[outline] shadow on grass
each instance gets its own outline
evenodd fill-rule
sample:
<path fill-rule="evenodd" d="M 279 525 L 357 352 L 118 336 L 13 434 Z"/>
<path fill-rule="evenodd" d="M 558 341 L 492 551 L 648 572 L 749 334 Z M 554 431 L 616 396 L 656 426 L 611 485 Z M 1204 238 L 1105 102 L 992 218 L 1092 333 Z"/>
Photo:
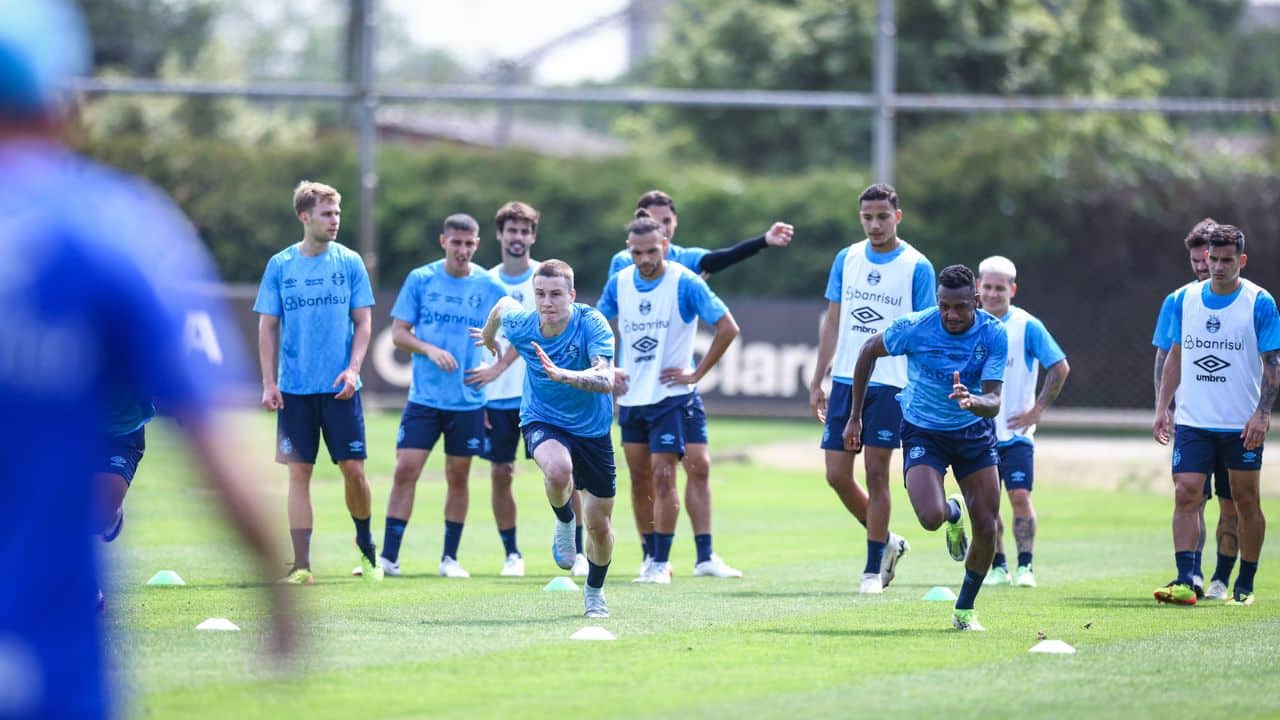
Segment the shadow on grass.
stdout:
<path fill-rule="evenodd" d="M 816 636 L 839 637 L 895 638 L 932 637 L 942 634 L 955 634 L 951 628 L 939 629 L 869 628 L 827 629 L 791 629 L 767 628 L 757 632 L 768 634 L 808 637 Z"/>
<path fill-rule="evenodd" d="M 1066 597 L 1059 600 L 1060 604 L 1079 607 L 1098 608 L 1135 608 L 1148 609 L 1162 607 L 1152 597 Z"/>
<path fill-rule="evenodd" d="M 715 594 L 720 597 L 753 598 L 812 598 L 835 597 L 852 597 L 858 594 L 852 591 L 810 591 L 806 592 L 788 591 L 744 590 L 739 591 L 719 592 Z"/>

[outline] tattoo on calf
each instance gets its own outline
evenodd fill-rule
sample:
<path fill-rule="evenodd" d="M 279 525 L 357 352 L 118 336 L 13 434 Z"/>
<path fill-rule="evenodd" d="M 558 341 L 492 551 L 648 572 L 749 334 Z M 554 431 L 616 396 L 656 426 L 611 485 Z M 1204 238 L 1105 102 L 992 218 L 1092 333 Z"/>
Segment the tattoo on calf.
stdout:
<path fill-rule="evenodd" d="M 1033 552 L 1033 548 L 1036 528 L 1036 521 L 1035 517 L 1015 517 L 1013 530 L 1017 546 L 1018 552 Z"/>

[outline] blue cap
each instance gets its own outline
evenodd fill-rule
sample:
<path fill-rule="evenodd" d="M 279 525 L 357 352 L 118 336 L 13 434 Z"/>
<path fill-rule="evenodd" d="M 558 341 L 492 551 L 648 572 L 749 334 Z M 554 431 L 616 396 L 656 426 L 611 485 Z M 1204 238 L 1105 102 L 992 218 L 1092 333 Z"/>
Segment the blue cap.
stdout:
<path fill-rule="evenodd" d="M 0 116 L 28 116 L 40 114 L 56 106 L 61 86 L 66 79 L 84 73 L 90 66 L 90 45 L 83 19 L 77 8 L 64 0 L 0 0 L 0 87 Z"/>

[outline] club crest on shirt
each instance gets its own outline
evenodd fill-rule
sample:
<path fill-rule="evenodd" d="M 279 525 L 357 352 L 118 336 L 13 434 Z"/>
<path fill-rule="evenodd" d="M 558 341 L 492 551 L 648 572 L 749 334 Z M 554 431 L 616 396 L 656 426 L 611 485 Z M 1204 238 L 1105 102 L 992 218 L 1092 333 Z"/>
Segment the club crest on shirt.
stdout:
<path fill-rule="evenodd" d="M 331 277 L 331 282 L 336 286 L 342 286 L 345 282 L 345 275 L 339 272 L 335 272 Z"/>
<path fill-rule="evenodd" d="M 639 305 L 639 311 L 641 315 L 648 315 L 651 311 L 651 305 L 650 301 L 646 300 L 642 300 Z"/>
<path fill-rule="evenodd" d="M 1211 314 L 1208 318 L 1205 325 L 1206 331 L 1210 334 L 1215 334 L 1219 332 L 1221 328 L 1221 322 L 1218 316 Z"/>
<path fill-rule="evenodd" d="M 973 348 L 973 358 L 980 363 L 985 361 L 988 356 L 988 351 L 985 345 L 978 344 Z"/>
<path fill-rule="evenodd" d="M 877 285 L 881 280 L 881 274 L 876 270 L 871 270 L 867 277 L 867 283 L 872 286 Z"/>

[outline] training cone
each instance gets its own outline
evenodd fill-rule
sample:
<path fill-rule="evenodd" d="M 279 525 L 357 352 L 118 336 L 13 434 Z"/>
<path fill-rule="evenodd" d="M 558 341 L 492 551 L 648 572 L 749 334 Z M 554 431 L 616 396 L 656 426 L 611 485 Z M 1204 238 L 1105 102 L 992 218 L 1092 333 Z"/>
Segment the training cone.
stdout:
<path fill-rule="evenodd" d="M 606 629 L 596 626 L 587 626 L 579 630 L 569 637 L 572 640 L 613 640 L 617 638 Z"/>
<path fill-rule="evenodd" d="M 1076 654 L 1076 649 L 1063 641 L 1059 640 L 1043 640 L 1028 650 L 1029 652 L 1036 653 L 1059 654 Z"/>
<path fill-rule="evenodd" d="M 573 592 L 579 590 L 578 586 L 570 577 L 560 576 L 552 579 L 542 590 L 549 592 Z"/>
<path fill-rule="evenodd" d="M 170 570 L 161 570 L 154 574 L 146 585 L 155 586 L 182 586 L 186 584 L 181 577 L 175 572 Z"/>
<path fill-rule="evenodd" d="M 944 586 L 934 586 L 920 598 L 927 601 L 951 601 L 957 598 L 956 594 L 948 587 Z"/>
<path fill-rule="evenodd" d="M 223 618 L 208 618 L 196 627 L 197 630 L 212 631 L 240 631 L 239 627 L 227 619 Z"/>

